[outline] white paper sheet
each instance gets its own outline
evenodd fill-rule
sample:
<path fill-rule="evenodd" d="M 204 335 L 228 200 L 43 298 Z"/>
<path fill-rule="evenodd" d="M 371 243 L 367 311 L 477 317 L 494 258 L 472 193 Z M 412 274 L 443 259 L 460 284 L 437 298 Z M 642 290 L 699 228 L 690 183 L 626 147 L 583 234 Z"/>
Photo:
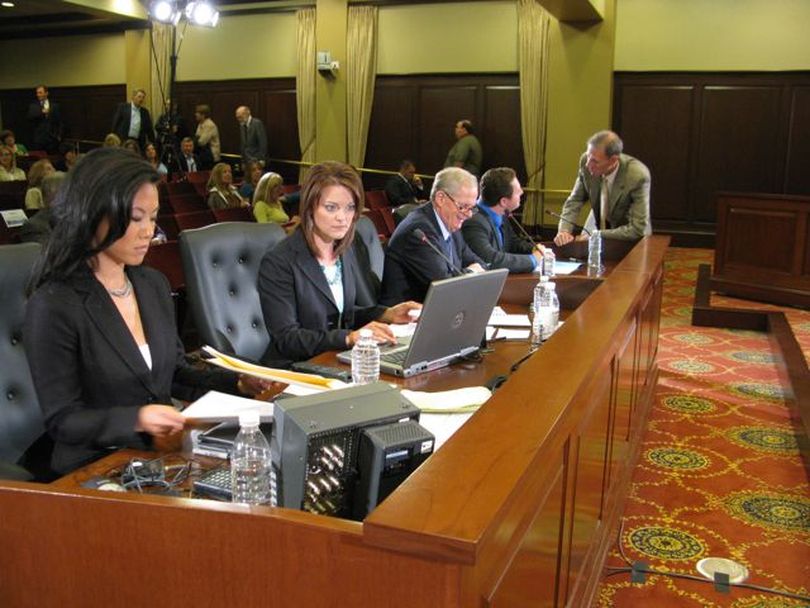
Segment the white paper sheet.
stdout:
<path fill-rule="evenodd" d="M 216 391 L 210 391 L 189 405 L 182 413 L 188 419 L 201 422 L 214 422 L 230 420 L 238 420 L 239 413 L 258 410 L 262 421 L 269 422 L 273 420 L 274 405 L 270 402 L 266 402 L 227 394 Z"/>

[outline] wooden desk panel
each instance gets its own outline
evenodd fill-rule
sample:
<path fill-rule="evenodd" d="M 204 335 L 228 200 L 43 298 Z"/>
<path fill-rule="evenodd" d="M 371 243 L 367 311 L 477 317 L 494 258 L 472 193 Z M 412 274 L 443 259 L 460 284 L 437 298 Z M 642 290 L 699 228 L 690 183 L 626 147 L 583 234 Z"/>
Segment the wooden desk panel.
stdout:
<path fill-rule="evenodd" d="M 721 193 L 717 200 L 717 238 L 712 283 L 712 288 L 730 295 L 788 305 L 810 306 L 810 197 L 761 194 Z"/>
<path fill-rule="evenodd" d="M 562 328 L 514 374 L 483 408 L 361 524 L 281 509 L 158 497 L 123 495 L 10 482 L 0 484 L 0 545 L 16 549 L 0 552 L 0 595 L 12 605 L 107 606 L 110 596 L 123 605 L 206 605 L 222 602 L 270 606 L 334 606 L 343 605 L 453 607 L 589 604 L 623 504 L 656 377 L 654 351 L 666 237 L 648 237 L 635 247 L 568 318 Z M 452 377 L 476 378 L 489 372 L 478 368 L 439 370 L 431 388 L 453 385 Z M 149 584 L 129 584 L 132 572 L 150 573 Z M 508 359 L 527 347 L 523 344 L 495 352 Z"/>

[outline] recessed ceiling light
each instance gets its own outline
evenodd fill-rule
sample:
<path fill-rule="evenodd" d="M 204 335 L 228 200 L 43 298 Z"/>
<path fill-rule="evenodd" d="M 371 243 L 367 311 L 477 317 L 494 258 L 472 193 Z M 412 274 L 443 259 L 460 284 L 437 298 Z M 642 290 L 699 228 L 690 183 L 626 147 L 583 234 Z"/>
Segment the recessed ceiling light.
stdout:
<path fill-rule="evenodd" d="M 16 5 L 13 2 L 5 1 L 1 2 L 0 1 L 0 6 L 7 8 L 12 8 Z"/>

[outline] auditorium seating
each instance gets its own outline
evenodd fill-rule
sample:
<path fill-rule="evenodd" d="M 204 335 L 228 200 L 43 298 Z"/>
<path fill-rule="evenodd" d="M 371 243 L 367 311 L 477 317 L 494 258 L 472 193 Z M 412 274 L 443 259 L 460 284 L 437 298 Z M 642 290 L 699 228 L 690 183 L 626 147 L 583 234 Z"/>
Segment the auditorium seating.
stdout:
<path fill-rule="evenodd" d="M 179 242 L 187 287 L 187 297 L 201 341 L 212 346 L 218 350 L 255 360 L 259 359 L 267 348 L 269 337 L 264 321 L 257 288 L 259 264 L 266 250 L 285 238 L 285 231 L 277 224 L 227 222 L 181 233 Z"/>
<path fill-rule="evenodd" d="M 203 227 L 216 222 L 216 220 L 211 210 L 206 209 L 202 210 L 176 214 L 174 217 L 179 231 Z"/>
<path fill-rule="evenodd" d="M 195 192 L 184 194 L 170 194 L 167 200 L 169 209 L 175 214 L 206 210 L 208 209 L 204 198 Z"/>
<path fill-rule="evenodd" d="M 216 209 L 212 210 L 216 222 L 236 221 L 247 222 L 254 222 L 255 218 L 249 207 L 239 207 L 237 208 Z"/>
<path fill-rule="evenodd" d="M 365 201 L 366 207 L 371 209 L 390 208 L 391 206 L 386 194 L 384 190 L 367 190 L 365 193 Z"/>

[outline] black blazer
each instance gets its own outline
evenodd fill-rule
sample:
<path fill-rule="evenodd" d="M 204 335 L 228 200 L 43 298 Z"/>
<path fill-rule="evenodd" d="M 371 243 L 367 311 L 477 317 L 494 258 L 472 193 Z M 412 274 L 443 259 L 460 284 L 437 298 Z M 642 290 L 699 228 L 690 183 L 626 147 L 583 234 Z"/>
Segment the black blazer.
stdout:
<path fill-rule="evenodd" d="M 265 162 L 268 154 L 268 147 L 266 131 L 262 121 L 252 116 L 250 122 L 246 130 L 246 135 L 241 125 L 239 125 L 240 139 L 240 148 L 242 153 L 243 161 L 257 160 Z"/>
<path fill-rule="evenodd" d="M 516 235 L 508 218 L 504 216 L 502 225 L 503 247 L 499 241 L 496 227 L 492 219 L 486 212 L 479 210 L 479 212 L 463 222 L 461 231 L 468 246 L 489 265 L 490 269 L 505 268 L 514 273 L 528 273 L 533 271 L 534 267 L 531 256 L 534 245 Z"/>
<path fill-rule="evenodd" d="M 382 286 L 381 304 L 392 305 L 409 300 L 423 301 L 431 281 L 451 277 L 455 274 L 448 263 L 428 246 L 415 236 L 414 230 L 420 228 L 431 243 L 442 250 L 442 233 L 432 204 L 428 203 L 412 211 L 397 227 L 388 243 Z M 459 230 L 451 234 L 455 266 L 460 269 L 474 263 L 480 263 L 484 267 L 484 263 L 466 244 Z"/>
<path fill-rule="evenodd" d="M 31 150 L 45 150 L 52 153 L 56 152 L 60 141 L 62 137 L 62 130 L 63 128 L 59 104 L 49 100 L 49 113 L 45 114 L 39 101 L 35 101 L 29 104 L 27 117 L 33 128 L 32 139 L 33 144 Z"/>
<path fill-rule="evenodd" d="M 261 261 L 258 280 L 258 287 L 265 323 L 272 339 L 261 362 L 275 366 L 287 366 L 292 362 L 306 360 L 325 351 L 346 349 L 346 337 L 351 331 L 380 317 L 385 310 L 384 306 L 368 305 L 368 295 L 362 286 L 361 269 L 351 246 L 342 255 L 342 279 L 344 294 L 344 310 L 340 315 L 329 286 L 316 258 L 312 255 L 300 229 L 266 253 Z"/>
<path fill-rule="evenodd" d="M 390 177 L 387 181 L 384 188 L 388 199 L 392 206 L 396 206 L 408 203 L 415 203 L 419 200 L 423 200 L 427 198 L 423 189 L 418 188 L 414 183 L 408 182 L 402 175 L 398 174 Z"/>
<path fill-rule="evenodd" d="M 180 172 L 185 173 L 189 173 L 189 166 L 186 158 L 181 152 L 177 156 L 177 162 Z M 192 155 L 197 171 L 203 170 L 200 159 L 198 155 L 193 153 Z"/>
<path fill-rule="evenodd" d="M 129 132 L 131 120 L 131 102 L 126 102 L 118 104 L 112 122 L 112 131 L 120 137 L 122 142 L 129 138 Z M 140 106 L 141 125 L 138 140 L 142 152 L 147 141 L 155 142 L 155 134 L 150 113 L 146 108 Z"/>
<path fill-rule="evenodd" d="M 24 331 L 26 352 L 40 405 L 44 413 L 46 426 L 55 443 L 52 461 L 53 470 L 64 473 L 98 458 L 114 448 L 129 447 L 142 449 L 151 446 L 150 435 L 134 431 L 139 408 L 150 403 L 171 404 L 171 396 L 191 400 L 211 389 L 236 393 L 236 376 L 218 369 L 200 370 L 188 366 L 176 329 L 168 279 L 157 271 L 146 267 L 131 267 L 126 270 L 134 288 L 153 363 L 150 371 L 110 295 L 88 269 L 65 281 L 50 282 L 40 287 L 28 301 Z"/>

